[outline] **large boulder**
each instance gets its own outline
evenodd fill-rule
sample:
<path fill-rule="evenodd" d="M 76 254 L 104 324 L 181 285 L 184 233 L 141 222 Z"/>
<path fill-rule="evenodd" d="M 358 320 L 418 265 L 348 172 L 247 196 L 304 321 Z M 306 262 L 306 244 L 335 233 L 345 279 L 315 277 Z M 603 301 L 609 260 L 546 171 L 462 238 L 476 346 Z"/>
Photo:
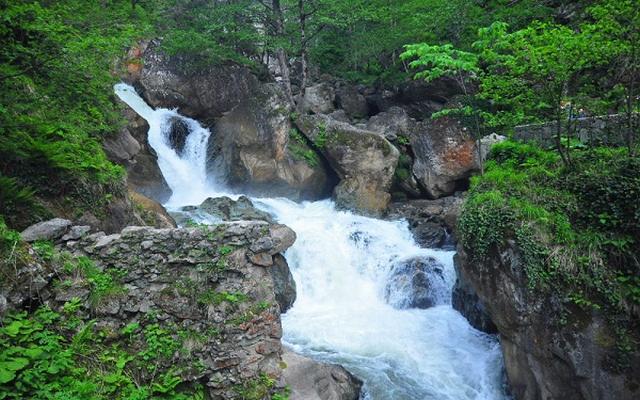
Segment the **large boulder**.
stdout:
<path fill-rule="evenodd" d="M 409 116 L 405 109 L 398 107 L 392 107 L 387 110 L 373 116 L 367 121 L 367 129 L 382 135 L 387 139 L 391 141 L 397 140 L 399 137 L 403 137 L 407 138 L 412 130 L 414 129 L 416 122 L 414 119 Z"/>
<path fill-rule="evenodd" d="M 373 132 L 357 128 L 347 123 L 337 121 L 325 115 L 315 115 L 313 116 L 302 116 L 298 119 L 297 124 L 307 138 L 317 146 L 341 180 L 334 192 L 334 196 L 339 206 L 367 214 L 380 215 L 386 210 L 390 199 L 389 191 L 398 161 L 399 151 L 383 137 Z"/>
<path fill-rule="evenodd" d="M 326 197 L 330 192 L 333 181 L 323 163 L 312 149 L 306 148 L 306 143 L 301 143 L 289 135 L 292 129 L 289 115 L 291 108 L 282 89 L 276 84 L 264 84 L 249 97 L 242 100 L 238 106 L 215 123 L 215 134 L 209 147 L 209 168 L 211 172 L 222 175 L 230 187 L 245 193 L 267 196 L 283 196 L 296 200 L 312 200 Z"/>
<path fill-rule="evenodd" d="M 324 82 L 305 88 L 304 95 L 302 101 L 302 107 L 305 112 L 311 112 L 317 114 L 328 114 L 334 111 L 335 91 L 331 85 Z"/>
<path fill-rule="evenodd" d="M 462 244 L 458 246 L 458 262 L 460 279 L 470 285 L 498 330 L 507 375 L 514 398 L 524 400 L 553 399 L 580 400 L 614 399 L 629 400 L 640 398 L 640 381 L 637 372 L 640 367 L 640 358 L 637 353 L 627 354 L 624 367 L 614 361 L 618 350 L 615 324 L 599 310 L 563 305 L 566 300 L 530 289 L 521 251 L 513 241 L 506 238 L 501 246 L 492 249 L 482 262 L 471 260 Z"/>
<path fill-rule="evenodd" d="M 362 382 L 342 367 L 338 365 L 321 363 L 295 353 L 285 348 L 282 358 L 286 366 L 283 372 L 284 381 L 290 389 L 289 400 L 359 400 Z"/>
<path fill-rule="evenodd" d="M 251 96 L 253 92 L 259 85 L 257 78 L 246 68 L 241 66 L 228 64 L 211 66 L 205 69 L 194 69 L 189 67 L 188 61 L 180 57 L 169 57 L 161 50 L 159 41 L 152 41 L 141 56 L 143 67 L 135 84 L 142 89 L 143 96 L 152 107 L 173 108 L 177 107 L 182 114 L 208 123 L 214 118 L 218 118 L 240 104 L 243 99 Z"/>
<path fill-rule="evenodd" d="M 72 221 L 60 218 L 55 218 L 50 220 L 41 222 L 28 227 L 21 234 L 22 239 L 27 242 L 33 242 L 39 240 L 52 241 L 61 238 L 69 229 L 72 225 Z"/>
<path fill-rule="evenodd" d="M 359 119 L 367 117 L 369 113 L 369 108 L 365 97 L 359 92 L 357 86 L 346 84 L 337 89 L 336 94 L 336 102 L 339 108 L 345 111 L 349 117 Z"/>
<path fill-rule="evenodd" d="M 478 169 L 475 142 L 467 128 L 463 127 L 461 123 L 455 119 L 448 117 L 444 117 L 433 120 L 424 121 L 416 125 L 409 138 L 415 158 L 412 171 L 428 197 L 435 199 L 452 194 L 458 189 L 464 189 L 472 172 Z"/>
<path fill-rule="evenodd" d="M 443 267 L 435 258 L 429 257 L 416 257 L 396 263 L 391 269 L 385 291 L 385 297 L 387 302 L 394 307 L 402 309 L 409 308 L 419 308 L 423 309 L 446 303 L 449 293 L 449 289 L 444 277 L 443 271 Z"/>

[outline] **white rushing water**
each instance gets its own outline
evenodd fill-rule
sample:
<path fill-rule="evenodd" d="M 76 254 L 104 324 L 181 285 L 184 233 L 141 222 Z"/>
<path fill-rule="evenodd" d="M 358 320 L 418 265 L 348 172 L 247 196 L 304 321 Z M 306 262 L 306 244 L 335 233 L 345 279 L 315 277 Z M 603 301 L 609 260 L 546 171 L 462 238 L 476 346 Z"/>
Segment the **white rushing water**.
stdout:
<path fill-rule="evenodd" d="M 292 309 L 283 315 L 284 341 L 298 352 L 322 360 L 341 364 L 365 382 L 366 400 L 427 400 L 505 399 L 502 381 L 502 358 L 497 340 L 472 328 L 464 318 L 450 306 L 450 293 L 455 277 L 453 266 L 453 252 L 419 248 L 415 243 L 406 223 L 401 221 L 390 222 L 359 216 L 349 212 L 337 211 L 330 200 L 299 204 L 285 199 L 252 199 L 258 207 L 270 212 L 282 223 L 291 227 L 297 233 L 297 241 L 285 254 L 297 285 L 297 299 Z M 116 94 L 150 123 L 149 142 L 158 154 L 160 168 L 174 194 L 166 205 L 169 209 L 200 204 L 205 198 L 228 194 L 221 185 L 215 185 L 206 175 L 206 145 L 210 134 L 195 121 L 182 117 L 191 130 L 182 157 L 169 147 L 167 136 L 167 120 L 180 115 L 175 110 L 151 109 L 135 92 L 131 86 L 119 83 L 115 88 Z M 447 294 L 437 297 L 436 306 L 426 309 L 397 309 L 387 303 L 385 294 L 393 266 L 417 257 L 422 258 L 432 257 L 441 264 Z M 392 293 L 392 297 L 407 295 L 402 293 Z"/>

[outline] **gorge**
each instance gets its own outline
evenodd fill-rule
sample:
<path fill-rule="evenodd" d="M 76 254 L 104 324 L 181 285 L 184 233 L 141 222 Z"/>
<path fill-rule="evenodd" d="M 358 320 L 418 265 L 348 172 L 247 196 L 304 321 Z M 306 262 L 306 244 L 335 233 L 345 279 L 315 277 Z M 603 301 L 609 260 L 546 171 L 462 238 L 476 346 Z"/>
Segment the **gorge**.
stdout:
<path fill-rule="evenodd" d="M 452 251 L 421 249 L 415 243 L 405 223 L 372 219 L 337 210 L 330 200 L 298 204 L 286 199 L 254 198 L 255 204 L 295 231 L 298 239 L 285 255 L 292 270 L 297 289 L 297 301 L 283 317 L 284 343 L 297 351 L 320 360 L 341 364 L 364 381 L 364 399 L 506 399 L 503 377 L 501 356 L 496 338 L 471 328 L 464 318 L 451 308 L 451 291 L 455 279 Z M 136 93 L 132 85 L 118 84 L 115 89 L 118 96 L 149 122 L 149 141 L 157 152 L 159 165 L 173 193 L 166 205 L 168 209 L 178 211 L 184 206 L 197 205 L 209 197 L 227 196 L 236 197 L 240 194 L 226 192 L 224 185 L 207 178 L 204 153 L 209 132 L 194 121 L 180 116 L 174 111 L 163 109 L 152 110 Z M 412 259 L 430 259 L 443 269 L 444 288 L 432 307 L 425 310 L 395 308 L 384 298 L 393 267 Z M 182 117 L 190 128 L 181 157 L 169 146 L 170 118 Z M 391 288 L 391 297 L 403 298 L 411 295 L 405 287 Z M 199 213 L 190 216 L 196 223 L 207 223 L 216 220 Z"/>

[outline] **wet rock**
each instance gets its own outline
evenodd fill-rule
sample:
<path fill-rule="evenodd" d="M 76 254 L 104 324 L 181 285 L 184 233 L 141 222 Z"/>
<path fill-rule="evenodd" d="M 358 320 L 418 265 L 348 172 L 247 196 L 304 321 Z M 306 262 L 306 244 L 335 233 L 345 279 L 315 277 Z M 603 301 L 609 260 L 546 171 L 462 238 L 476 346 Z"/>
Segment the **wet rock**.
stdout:
<path fill-rule="evenodd" d="M 283 313 L 287 312 L 293 305 L 296 299 L 296 284 L 284 257 L 277 255 L 273 259 L 274 263 L 270 270 L 273 278 L 276 300 L 280 307 L 280 312 Z"/>
<path fill-rule="evenodd" d="M 321 83 L 305 88 L 303 101 L 303 110 L 306 112 L 311 112 L 317 114 L 328 114 L 334 111 L 335 92 L 332 86 L 327 83 Z"/>
<path fill-rule="evenodd" d="M 72 224 L 72 222 L 68 220 L 60 218 L 55 218 L 50 220 L 41 222 L 28 227 L 21 234 L 22 239 L 27 242 L 33 242 L 39 240 L 56 240 L 60 238 L 68 231 Z"/>
<path fill-rule="evenodd" d="M 126 104 L 122 112 L 128 124 L 115 136 L 108 136 L 102 144 L 108 157 L 111 161 L 123 166 L 127 169 L 127 185 L 134 191 L 159 202 L 164 202 L 169 199 L 172 193 L 157 164 L 157 155 L 148 142 L 148 134 L 149 126 L 147 122 L 128 106 Z"/>
<path fill-rule="evenodd" d="M 454 257 L 454 262 L 457 278 L 452 293 L 452 304 L 453 308 L 461 313 L 469 322 L 474 328 L 487 333 L 494 334 L 498 332 L 496 327 L 482 302 L 471 285 L 461 275 L 459 271 L 459 257 L 456 253 Z"/>
<path fill-rule="evenodd" d="M 349 124 L 335 120 L 323 115 L 303 116 L 296 122 L 298 126 L 308 139 L 315 143 L 320 148 L 322 153 L 341 180 L 334 190 L 334 196 L 338 205 L 361 213 L 373 215 L 381 215 L 386 209 L 390 199 L 389 191 L 394 173 L 398 162 L 399 152 L 394 146 L 381 136 L 375 133 L 357 128 Z"/>
<path fill-rule="evenodd" d="M 446 248 L 455 246 L 455 226 L 462 207 L 463 197 L 450 196 L 434 200 L 428 200 L 424 199 L 399 202 L 395 202 L 390 205 L 389 212 L 386 218 L 391 220 L 405 218 L 409 224 L 409 228 L 413 234 L 416 241 L 421 247 L 432 248 Z"/>
<path fill-rule="evenodd" d="M 253 203 L 246 196 L 241 196 L 235 201 L 225 196 L 226 197 L 208 198 L 196 208 L 210 215 L 218 218 L 223 221 L 259 220 L 274 223 L 273 219 L 269 214 L 254 207 Z M 189 207 L 184 207 L 183 210 L 188 211 L 194 211 Z"/>
<path fill-rule="evenodd" d="M 443 267 L 435 258 L 429 257 L 418 257 L 408 260 L 399 262 L 392 267 L 385 290 L 385 297 L 388 303 L 393 306 L 400 309 L 409 308 L 428 308 L 438 304 L 444 304 L 448 295 L 448 287 L 444 278 L 443 271 Z"/>
<path fill-rule="evenodd" d="M 187 138 L 190 133 L 190 128 L 186 122 L 182 119 L 178 117 L 171 117 L 167 123 L 169 127 L 168 135 L 168 139 L 170 147 L 175 150 L 178 155 L 182 155 L 186 142 Z"/>
<path fill-rule="evenodd" d="M 291 391 L 289 398 L 292 400 L 355 400 L 359 399 L 362 382 L 342 367 L 337 365 L 321 363 L 297 354 L 286 348 L 283 354 L 283 360 L 286 365 L 283 374 L 284 381 L 290 387 Z"/>

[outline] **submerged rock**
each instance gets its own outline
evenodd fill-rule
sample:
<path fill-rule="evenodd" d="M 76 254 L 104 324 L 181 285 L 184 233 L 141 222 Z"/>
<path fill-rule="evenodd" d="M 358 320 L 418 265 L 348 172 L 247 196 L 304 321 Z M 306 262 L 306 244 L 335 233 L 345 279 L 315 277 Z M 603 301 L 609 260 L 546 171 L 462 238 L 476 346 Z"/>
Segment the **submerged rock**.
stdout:
<path fill-rule="evenodd" d="M 187 139 L 187 138 L 190 133 L 190 129 L 188 125 L 182 118 L 176 117 L 171 117 L 167 123 L 168 127 L 168 133 L 167 138 L 169 142 L 170 147 L 175 150 L 177 154 L 181 156 L 183 152 Z"/>
<path fill-rule="evenodd" d="M 397 263 L 391 270 L 385 290 L 385 297 L 388 303 L 397 308 L 428 308 L 445 302 L 448 295 L 448 287 L 444 278 L 443 271 L 443 266 L 435 259 L 431 257 L 418 257 Z"/>
<path fill-rule="evenodd" d="M 362 381 L 354 376 L 341 366 L 333 364 L 321 363 L 295 353 L 285 348 L 282 358 L 286 366 L 283 372 L 284 381 L 290 388 L 291 392 L 289 398 L 291 400 L 359 400 Z"/>

